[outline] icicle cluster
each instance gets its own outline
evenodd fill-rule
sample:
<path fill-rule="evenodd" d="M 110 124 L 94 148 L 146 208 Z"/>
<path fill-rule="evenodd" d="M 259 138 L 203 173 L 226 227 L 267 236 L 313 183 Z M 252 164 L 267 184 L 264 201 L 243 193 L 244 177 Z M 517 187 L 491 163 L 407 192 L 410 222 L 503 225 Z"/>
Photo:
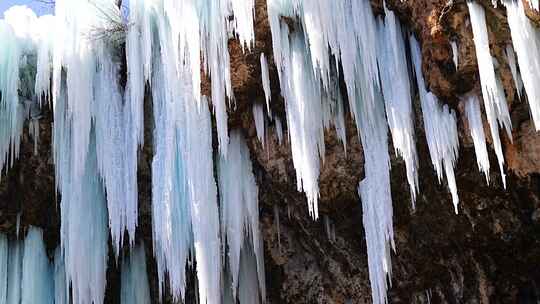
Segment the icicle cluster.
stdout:
<path fill-rule="evenodd" d="M 492 58 L 489 47 L 488 34 L 484 9 L 479 3 L 467 1 L 467 4 L 469 8 L 470 18 L 473 31 L 476 52 L 479 70 L 482 92 L 487 119 L 490 126 L 491 134 L 495 151 L 497 156 L 502 177 L 503 185 L 506 186 L 506 180 L 504 170 L 504 158 L 499 133 L 499 124 L 505 128 L 508 138 L 512 138 L 511 132 L 512 126 L 502 83 L 499 77 L 495 72 Z"/>
<path fill-rule="evenodd" d="M 401 155 L 405 161 L 407 172 L 407 177 L 410 187 L 410 193 L 414 205 L 418 188 L 418 172 L 417 174 L 418 160 L 414 137 L 413 112 L 411 104 L 411 96 L 409 78 L 405 48 L 405 43 L 401 29 L 401 26 L 394 13 L 385 7 L 385 20 L 379 19 L 378 26 L 378 38 L 380 53 L 378 57 L 378 62 L 380 69 L 380 75 L 385 103 L 386 113 L 388 124 L 392 134 L 393 144 L 397 154 Z"/>
<path fill-rule="evenodd" d="M 0 168 L 10 167 L 19 154 L 20 139 L 23 129 L 24 120 L 28 115 L 30 109 L 37 107 L 38 100 L 42 93 L 48 95 L 49 85 L 51 46 L 50 36 L 46 35 L 53 30 L 54 23 L 52 16 L 43 16 L 38 18 L 31 10 L 24 6 L 13 6 L 4 13 L 4 19 L 0 19 L 0 39 L 2 46 L 0 53 Z"/>
<path fill-rule="evenodd" d="M 223 288 L 231 288 L 233 301 L 237 299 L 237 289 L 240 303 L 259 303 L 259 298 L 265 299 L 264 259 L 263 254 L 262 240 L 259 230 L 259 215 L 258 188 L 255 182 L 248 148 L 240 132 L 232 132 L 230 138 L 227 157 L 221 157 L 218 165 L 220 196 L 221 233 L 222 247 L 224 251 L 228 265 L 228 272 L 232 280 L 230 285 Z"/>
<path fill-rule="evenodd" d="M 489 170 L 490 166 L 485 137 L 484 130 L 479 102 L 477 96 L 471 95 L 467 97 L 465 106 L 465 110 L 469 126 L 471 137 L 472 137 L 478 166 L 480 171 L 484 173 L 486 177 L 486 180 L 489 184 Z"/>
<path fill-rule="evenodd" d="M 458 155 L 459 143 L 457 125 L 455 112 L 449 109 L 446 104 L 441 106 L 435 95 L 428 91 L 425 85 L 422 70 L 422 59 L 420 47 L 413 35 L 409 38 L 411 49 L 411 55 L 417 82 L 423 117 L 424 129 L 432 163 L 436 171 L 440 183 L 441 182 L 444 171 L 451 194 L 456 214 L 457 213 L 459 200 L 454 172 L 454 168 Z"/>
<path fill-rule="evenodd" d="M 540 55 L 540 31 L 525 14 L 525 9 L 521 1 L 508 1 L 503 2 L 506 8 L 514 49 L 516 52 L 520 70 L 520 75 L 527 95 L 532 117 L 536 130 L 540 132 L 540 88 L 537 83 L 540 83 Z M 507 51 L 509 57 L 508 61 L 511 67 L 512 73 L 516 82 L 516 88 L 520 94 L 520 82 L 517 75 L 516 69 L 516 65 L 513 52 Z M 538 11 L 538 0 L 528 2 Z"/>
<path fill-rule="evenodd" d="M 30 226 L 25 241 L 15 240 L 9 242 L 5 235 L 0 234 L 0 303 L 43 304 L 67 304 L 66 298 L 68 297 L 65 278 L 64 268 L 62 266 L 63 260 L 59 248 L 52 264 L 47 255 L 43 238 L 43 233 L 41 229 Z"/>

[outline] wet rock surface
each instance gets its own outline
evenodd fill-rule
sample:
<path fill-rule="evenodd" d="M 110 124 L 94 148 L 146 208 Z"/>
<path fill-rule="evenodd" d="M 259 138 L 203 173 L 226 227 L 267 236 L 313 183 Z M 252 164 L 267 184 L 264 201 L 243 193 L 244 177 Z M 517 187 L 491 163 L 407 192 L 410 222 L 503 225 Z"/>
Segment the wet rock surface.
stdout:
<path fill-rule="evenodd" d="M 455 215 L 445 181 L 439 182 L 431 164 L 423 130 L 419 100 L 414 98 L 417 147 L 419 155 L 420 192 L 416 204 L 416 209 L 412 209 L 403 161 L 392 155 L 392 187 L 396 252 L 392 257 L 393 275 L 389 298 L 391 303 L 444 303 L 536 303 L 540 297 L 540 134 L 534 130 L 525 100 L 518 101 L 510 70 L 503 53 L 510 37 L 503 7 L 493 8 L 490 1 L 485 1 L 492 55 L 498 60 L 498 72 L 502 79 L 510 108 L 513 126 L 513 143 L 503 138 L 508 176 L 507 189 L 503 188 L 494 153 L 489 151 L 492 166 L 489 185 L 478 169 L 460 96 L 472 91 L 478 94 L 480 87 L 472 32 L 465 1 L 427 0 L 403 1 L 393 0 L 386 3 L 418 37 L 422 47 L 423 69 L 428 87 L 444 102 L 457 111 L 461 149 L 455 172 L 460 200 L 459 214 Z M 346 114 L 347 146 L 346 151 L 332 128 L 325 133 L 326 153 L 321 167 L 320 186 L 320 219 L 315 221 L 309 216 L 305 196 L 297 191 L 295 173 L 288 140 L 278 145 L 274 119 L 266 119 L 266 145 L 262 145 L 257 138 L 251 107 L 255 103 L 265 103 L 258 59 L 263 51 L 269 62 L 272 95 L 271 113 L 282 120 L 285 139 L 287 131 L 283 100 L 280 94 L 264 0 L 256 0 L 256 41 L 250 50 L 243 51 L 237 40 L 230 40 L 231 75 L 235 97 L 229 108 L 229 129 L 241 129 L 247 139 L 259 188 L 261 226 L 265 249 L 266 277 L 269 303 L 371 303 L 371 298 L 361 204 L 357 191 L 358 182 L 364 177 L 362 150 L 353 119 Z M 15 238 L 17 217 L 20 213 L 20 235 L 24 234 L 29 224 L 44 227 L 48 250 L 59 244 L 59 198 L 55 190 L 51 136 L 52 116 L 49 108 L 45 106 L 40 123 L 40 141 L 36 155 L 32 140 L 26 129 L 19 158 L 0 180 L 0 230 Z M 148 97 L 145 101 L 145 145 L 141 151 L 139 163 L 139 187 L 140 223 L 137 233 L 138 239 L 146 244 L 153 301 L 158 304 L 157 276 L 151 252 L 151 190 L 152 132 L 151 101 Z M 111 257 L 108 275 L 107 303 L 119 303 L 119 271 Z M 453 61 L 451 41 L 456 42 L 459 54 L 457 67 Z M 381 1 L 372 1 L 376 11 L 383 14 Z M 209 94 L 208 78 L 202 84 L 203 92 Z M 529 17 L 536 20 L 532 11 Z"/>

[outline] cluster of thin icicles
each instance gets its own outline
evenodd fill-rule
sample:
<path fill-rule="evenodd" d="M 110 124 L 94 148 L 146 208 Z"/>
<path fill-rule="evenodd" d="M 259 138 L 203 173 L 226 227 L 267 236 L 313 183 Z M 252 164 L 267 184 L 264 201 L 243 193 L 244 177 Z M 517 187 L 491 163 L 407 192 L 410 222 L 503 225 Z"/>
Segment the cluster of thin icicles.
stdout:
<path fill-rule="evenodd" d="M 48 258 L 41 229 L 30 226 L 24 240 L 10 240 L 4 235 L 0 233 L 0 303 L 7 304 L 65 304 L 82 302 L 75 299 L 70 300 L 70 294 L 66 279 L 65 262 L 61 249 L 56 248 L 52 262 Z M 150 294 L 146 266 L 146 258 L 143 246 L 135 246 L 123 262 L 121 266 L 121 304 L 150 304 Z"/>
<path fill-rule="evenodd" d="M 22 258 L 17 245 L 0 238 L 0 275 L 8 285 L 0 287 L 0 303 L 20 303 L 8 300 L 33 283 L 35 292 L 26 292 L 29 304 L 45 298 L 44 303 L 104 303 L 109 231 L 116 257 L 127 243 L 133 254 L 122 263 L 122 302 L 127 303 L 149 303 L 144 249 L 135 246 L 135 232 L 138 222 L 137 159 L 144 140 L 144 124 L 153 125 L 152 196 L 152 222 L 153 254 L 157 263 L 160 297 L 166 285 L 175 300 L 185 300 L 186 266 L 195 269 L 200 303 L 256 303 L 265 300 L 264 263 L 258 215 L 258 191 L 247 146 L 240 133 L 227 131 L 227 108 L 234 101 L 227 44 L 230 38 L 238 38 L 245 52 L 250 52 L 254 42 L 254 0 L 130 0 L 126 19 L 114 0 L 56 0 L 55 15 L 39 17 L 22 5 L 8 10 L 0 22 L 0 168 L 10 167 L 17 158 L 25 119 L 29 116 L 36 145 L 38 140 L 40 107 L 51 105 L 54 117 L 53 139 L 56 184 L 61 200 L 61 246 L 55 257 L 55 267 L 49 266 L 38 230 L 30 229 Z M 413 35 L 408 37 L 394 13 L 385 8 L 385 17 L 373 15 L 369 0 L 267 0 L 268 16 L 272 35 L 273 57 L 278 72 L 280 93 L 285 101 L 285 122 L 270 112 L 271 88 L 267 58 L 261 53 L 261 79 L 266 105 L 253 103 L 253 115 L 259 140 L 266 147 L 267 127 L 272 120 L 280 144 L 284 142 L 282 127 L 286 126 L 299 191 L 305 192 L 311 216 L 318 218 L 320 164 L 325 155 L 324 131 L 334 127 L 346 151 L 345 109 L 344 100 L 348 100 L 363 147 L 366 177 L 357 188 L 362 201 L 373 303 L 385 303 L 391 269 L 390 248 L 394 249 L 390 176 L 389 138 L 398 156 L 404 159 L 413 207 L 419 191 L 417 154 L 412 101 L 416 82 L 431 161 L 441 183 L 445 175 L 456 213 L 459 200 L 454 171 L 459 149 L 456 113 L 430 93 L 423 80 L 421 48 Z M 526 18 L 521 1 L 504 0 L 513 42 L 505 50 L 519 96 L 525 91 L 537 131 L 540 124 L 540 31 Z M 503 158 L 499 126 L 511 137 L 511 124 L 504 91 L 490 53 L 484 9 L 476 2 L 468 2 L 478 61 L 484 107 L 504 185 Z M 465 108 L 479 167 L 489 183 L 489 161 L 478 95 L 464 96 Z M 201 95 L 201 66 L 211 78 L 212 102 L 219 149 L 216 181 L 212 143 L 212 126 L 208 98 Z M 120 85 L 121 57 L 118 47 L 125 39 L 127 76 L 126 86 Z M 152 122 L 144 122 L 144 99 L 151 96 Z M 44 272 L 25 282 L 25 264 Z M 339 79 L 344 79 L 347 98 L 341 95 Z M 453 41 L 454 61 L 458 65 L 457 44 Z M 282 17 L 297 19 L 296 23 L 285 22 Z M 405 50 L 411 49 L 410 63 Z M 537 10 L 538 1 L 530 1 Z"/>

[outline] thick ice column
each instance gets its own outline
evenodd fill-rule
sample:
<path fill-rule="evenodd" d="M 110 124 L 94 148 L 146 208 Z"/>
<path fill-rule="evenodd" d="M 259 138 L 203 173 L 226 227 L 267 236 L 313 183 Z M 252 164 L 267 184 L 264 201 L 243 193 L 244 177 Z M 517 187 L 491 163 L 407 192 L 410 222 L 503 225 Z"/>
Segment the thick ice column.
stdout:
<path fill-rule="evenodd" d="M 407 179 L 410 186 L 410 191 L 413 207 L 418 189 L 418 160 L 414 133 L 413 114 L 411 103 L 412 99 L 410 90 L 409 73 L 407 66 L 407 61 L 404 40 L 400 23 L 393 12 L 385 8 L 385 20 L 379 19 L 378 26 L 378 33 L 379 53 L 378 60 L 380 68 L 380 75 L 385 103 L 386 115 L 389 127 L 391 131 L 395 152 L 403 158 L 405 162 L 407 173 Z"/>
<path fill-rule="evenodd" d="M 259 213 L 258 190 L 253 173 L 249 151 L 244 139 L 239 132 L 232 132 L 230 139 L 227 158 L 221 157 L 218 163 L 221 217 L 222 249 L 228 248 L 226 258 L 232 279 L 233 298 L 236 298 L 239 281 L 239 276 L 242 260 L 242 248 L 247 248 L 255 256 L 253 270 L 258 278 L 260 294 L 265 300 L 265 287 L 264 274 L 261 237 L 259 229 Z"/>
<path fill-rule="evenodd" d="M 8 254 L 9 250 L 7 237 L 3 234 L 0 234 L 0 304 L 6 304 L 7 296 L 7 290 L 8 284 L 7 286 L 8 272 Z"/>
<path fill-rule="evenodd" d="M 469 126 L 471 137 L 472 137 L 479 170 L 484 173 L 486 177 L 486 180 L 489 184 L 489 170 L 490 166 L 488 152 L 487 150 L 483 124 L 481 115 L 481 111 L 477 95 L 471 95 L 466 98 L 465 103 L 465 110 Z"/>
<path fill-rule="evenodd" d="M 45 245 L 43 241 L 43 233 L 40 228 L 30 227 L 24 244 L 25 248 L 22 263 L 22 280 L 21 287 L 22 293 L 21 304 L 54 304 L 54 280 L 52 268 L 46 253 Z"/>
<path fill-rule="evenodd" d="M 164 69 L 168 69 L 175 66 L 161 64 L 158 53 L 159 49 L 155 49 L 152 67 L 153 98 L 154 136 L 154 154 L 152 164 L 152 231 L 154 244 L 153 249 L 157 264 L 160 293 L 160 297 L 165 283 L 165 279 L 168 274 L 170 290 L 175 300 L 183 300 L 186 282 L 185 267 L 191 251 L 192 242 L 191 215 L 188 188 L 187 165 L 183 155 L 182 129 L 177 128 L 175 117 L 184 118 L 182 99 L 183 95 L 179 92 L 175 99 L 167 92 L 174 90 L 175 78 L 169 79 L 167 75 L 176 75 L 176 72 L 165 73 Z M 165 56 L 165 52 L 160 53 Z"/>
<path fill-rule="evenodd" d="M 449 110 L 447 105 L 441 106 L 435 95 L 427 91 L 422 72 L 422 60 L 420 47 L 415 37 L 410 35 L 411 55 L 415 71 L 422 111 L 425 132 L 432 163 L 437 173 L 437 175 L 440 183 L 445 172 L 456 214 L 459 200 L 454 173 L 454 168 L 458 155 L 459 143 L 456 118 L 454 110 Z"/>
<path fill-rule="evenodd" d="M 483 7 L 476 2 L 468 1 L 467 3 L 469 10 L 475 45 L 483 97 L 487 119 L 490 126 L 494 148 L 497 156 L 503 182 L 506 187 L 506 176 L 504 172 L 504 158 L 499 133 L 499 124 L 505 128 L 508 137 L 511 141 L 511 122 L 504 92 L 501 81 L 495 72 L 492 57 L 490 53 L 485 13 Z"/>
<path fill-rule="evenodd" d="M 138 245 L 133 247 L 129 256 L 122 262 L 121 271 L 121 304 L 151 304 L 146 262 L 146 257 L 144 247 L 143 245 Z"/>
<path fill-rule="evenodd" d="M 525 9 L 521 1 L 504 1 L 506 8 L 514 49 L 516 52 L 522 79 L 525 89 L 531 112 L 531 114 L 536 130 L 540 132 L 540 86 L 537 84 L 540 83 L 540 31 L 525 14 Z M 538 1 L 533 2 L 537 11 L 538 9 Z M 509 63 L 511 67 L 516 65 L 511 63 L 511 60 L 509 56 Z M 517 84 L 517 89 L 520 89 Z"/>

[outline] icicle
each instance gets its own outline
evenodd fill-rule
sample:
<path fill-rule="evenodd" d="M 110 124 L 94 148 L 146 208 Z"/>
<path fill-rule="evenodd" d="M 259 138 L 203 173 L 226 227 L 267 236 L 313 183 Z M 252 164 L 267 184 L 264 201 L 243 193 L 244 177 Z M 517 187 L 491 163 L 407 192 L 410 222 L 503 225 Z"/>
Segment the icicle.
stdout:
<path fill-rule="evenodd" d="M 327 215 L 324 215 L 323 220 L 326 234 L 329 241 L 332 242 L 331 222 L 331 221 Z"/>
<path fill-rule="evenodd" d="M 410 191 L 413 208 L 418 190 L 418 175 L 417 170 L 418 164 L 418 160 L 414 135 L 413 114 L 411 103 L 411 98 L 409 78 L 409 73 L 407 68 L 405 46 L 400 24 L 393 12 L 388 10 L 385 5 L 385 17 L 384 22 L 380 18 L 378 24 L 379 40 L 378 38 L 380 52 L 378 58 L 380 69 L 382 87 L 385 103 L 387 120 L 391 131 L 393 143 L 396 154 L 400 155 L 405 161 L 407 172 L 407 177 L 410 187 Z"/>
<path fill-rule="evenodd" d="M 54 261 L 54 304 L 69 304 L 69 290 L 67 287 L 65 268 L 65 266 L 61 248 L 59 247 L 55 250 Z"/>
<path fill-rule="evenodd" d="M 507 44 L 505 51 L 506 58 L 511 71 L 518 96 L 519 99 L 521 99 L 521 92 L 523 88 L 523 85 L 521 77 L 517 69 L 516 57 L 513 48 L 511 44 Z"/>
<path fill-rule="evenodd" d="M 42 230 L 34 227 L 30 227 L 24 244 L 25 248 L 22 263 L 22 280 L 21 285 L 22 293 L 21 304 L 54 304 L 54 279 L 52 269 L 47 256 L 43 239 L 43 234 Z"/>
<path fill-rule="evenodd" d="M 19 237 L 20 229 L 21 213 L 22 212 L 18 212 L 17 216 L 16 225 L 16 236 L 18 240 Z"/>
<path fill-rule="evenodd" d="M 228 248 L 227 258 L 232 280 L 232 286 L 233 298 L 236 298 L 236 289 L 239 284 L 239 276 L 242 260 L 241 256 L 242 248 L 252 247 L 251 252 L 255 255 L 256 269 L 261 297 L 265 300 L 264 262 L 262 254 L 262 240 L 259 229 L 259 213 L 258 190 L 253 173 L 249 151 L 244 139 L 239 132 L 232 132 L 228 149 L 229 153 L 227 158 L 220 157 L 219 164 L 218 163 L 221 214 L 222 248 Z"/>
<path fill-rule="evenodd" d="M 0 304 L 6 304 L 8 287 L 7 281 L 8 279 L 8 254 L 9 250 L 7 237 L 4 234 L 0 234 Z"/>
<path fill-rule="evenodd" d="M 151 304 L 150 293 L 148 282 L 146 263 L 146 257 L 144 247 L 142 244 L 133 248 L 128 258 L 122 263 L 121 272 L 121 304 Z"/>
<path fill-rule="evenodd" d="M 536 131 L 540 131 L 540 88 L 537 83 L 540 83 L 540 75 L 538 72 L 540 69 L 540 31 L 525 14 L 525 9 L 521 1 L 504 1 L 506 8 L 514 49 L 516 51 L 522 80 L 527 96 L 531 112 L 532 119 L 535 125 Z M 515 68 L 515 63 L 511 62 L 511 56 L 507 47 L 507 52 L 510 66 Z M 530 1 L 536 10 L 538 10 L 538 0 Z M 516 84 L 518 91 L 520 90 L 519 84 Z M 514 77 L 515 82 L 517 77 Z"/>
<path fill-rule="evenodd" d="M 457 43 L 456 41 L 451 41 L 450 43 L 451 45 L 453 57 L 453 61 L 456 69 L 457 71 L 458 69 L 459 64 L 458 66 L 459 53 Z"/>
<path fill-rule="evenodd" d="M 252 107 L 252 111 L 254 119 L 256 130 L 257 136 L 263 148 L 265 147 L 265 139 L 266 135 L 265 130 L 266 121 L 265 119 L 263 107 L 261 104 L 257 103 L 253 103 Z"/>
<path fill-rule="evenodd" d="M 454 168 L 458 155 L 459 143 L 456 118 L 454 110 L 449 110 L 447 105 L 441 106 L 435 95 L 427 91 L 422 72 L 422 60 L 420 47 L 415 37 L 410 35 L 411 55 L 415 71 L 422 111 L 425 132 L 432 163 L 437 173 L 439 182 L 441 182 L 444 169 L 456 214 L 458 211 L 459 198 L 457 192 L 457 187 L 454 174 Z"/>
<path fill-rule="evenodd" d="M 271 113 L 270 106 L 271 96 L 270 83 L 268 66 L 266 58 L 264 53 L 261 53 L 260 61 L 261 73 L 262 82 L 265 95 L 266 104 L 267 108 L 267 112 L 270 118 L 271 118 Z"/>
<path fill-rule="evenodd" d="M 466 98 L 465 105 L 465 110 L 467 117 L 471 136 L 473 140 L 477 162 L 479 170 L 485 174 L 487 183 L 489 184 L 489 170 L 490 166 L 488 154 L 486 144 L 486 142 L 480 108 L 478 99 L 476 95 L 471 95 Z"/>
<path fill-rule="evenodd" d="M 490 126 L 493 143 L 498 160 L 504 187 L 506 187 L 506 176 L 504 172 L 504 158 L 499 133 L 499 124 L 505 128 L 508 138 L 511 139 L 511 123 L 503 88 L 500 79 L 495 73 L 493 64 L 493 60 L 490 53 L 487 28 L 484 9 L 479 3 L 467 1 L 469 10 L 475 45 L 483 97 L 487 119 Z"/>
<path fill-rule="evenodd" d="M 281 252 L 281 245 L 280 236 L 281 238 L 280 229 L 279 208 L 280 207 L 276 204 L 275 203 L 273 207 L 274 215 L 274 222 L 276 230 L 276 235 L 278 246 L 278 251 Z"/>

